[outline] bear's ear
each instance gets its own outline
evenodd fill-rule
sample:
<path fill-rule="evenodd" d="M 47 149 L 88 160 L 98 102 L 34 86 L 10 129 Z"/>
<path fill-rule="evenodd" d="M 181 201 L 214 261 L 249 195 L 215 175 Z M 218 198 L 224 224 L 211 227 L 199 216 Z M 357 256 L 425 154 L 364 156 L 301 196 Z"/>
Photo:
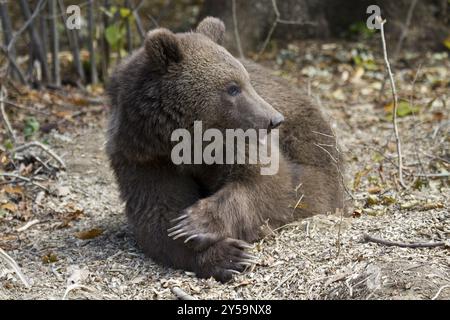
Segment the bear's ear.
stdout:
<path fill-rule="evenodd" d="M 157 28 L 159 29 L 152 30 L 147 33 L 144 43 L 146 53 L 155 68 L 164 71 L 170 63 L 179 63 L 182 59 L 182 54 L 180 46 L 179 41 L 174 33 L 167 29 L 163 28 Z"/>
<path fill-rule="evenodd" d="M 206 36 L 212 40 L 220 45 L 222 44 L 225 37 L 225 25 L 220 19 L 212 17 L 205 17 L 207 18 L 203 19 L 197 27 L 196 31 Z"/>

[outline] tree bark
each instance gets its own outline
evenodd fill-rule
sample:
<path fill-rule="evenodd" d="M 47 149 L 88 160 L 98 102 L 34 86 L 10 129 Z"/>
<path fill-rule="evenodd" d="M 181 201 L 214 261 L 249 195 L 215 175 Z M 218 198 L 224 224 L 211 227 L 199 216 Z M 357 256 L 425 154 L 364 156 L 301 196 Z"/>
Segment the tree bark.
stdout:
<path fill-rule="evenodd" d="M 19 0 L 19 4 L 24 17 L 25 21 L 31 21 L 28 26 L 28 30 L 31 42 L 31 45 L 33 49 L 34 53 L 41 64 L 42 76 L 44 82 L 47 82 L 49 76 L 47 58 L 45 55 L 42 45 L 42 39 L 40 39 L 39 35 L 36 28 L 36 24 L 32 20 L 33 18 L 30 11 L 27 0 Z M 36 9 L 37 11 L 46 1 L 42 0 L 38 2 Z"/>
<path fill-rule="evenodd" d="M 2 26 L 3 33 L 4 37 L 4 47 L 7 49 L 10 42 L 12 38 L 13 31 L 11 22 L 10 17 L 8 12 L 7 3 L 0 2 L 0 15 Z M 22 74 L 14 68 L 18 67 L 16 63 L 16 54 L 15 47 L 13 44 L 8 53 L 8 59 L 14 61 L 11 63 L 13 66 L 10 71 L 11 75 L 14 80 L 20 80 L 25 84 L 25 80 Z"/>
<path fill-rule="evenodd" d="M 90 58 L 90 68 L 91 82 L 92 84 L 96 84 L 98 83 L 98 79 L 96 63 L 95 46 L 95 31 L 94 6 L 94 2 L 93 0 L 89 0 L 88 3 L 88 27 L 89 31 L 88 42 Z"/>
<path fill-rule="evenodd" d="M 61 86 L 60 64 L 59 55 L 59 34 L 57 28 L 57 0 L 49 0 L 50 25 L 50 32 L 52 59 L 52 77 L 54 85 L 58 87 Z"/>
<path fill-rule="evenodd" d="M 59 5 L 63 23 L 65 28 L 71 49 L 75 68 L 79 78 L 83 82 L 85 82 L 85 76 L 83 67 L 81 62 L 79 44 L 78 37 L 78 33 L 76 29 L 70 30 L 67 26 L 67 20 L 66 9 L 62 0 L 58 0 Z"/>

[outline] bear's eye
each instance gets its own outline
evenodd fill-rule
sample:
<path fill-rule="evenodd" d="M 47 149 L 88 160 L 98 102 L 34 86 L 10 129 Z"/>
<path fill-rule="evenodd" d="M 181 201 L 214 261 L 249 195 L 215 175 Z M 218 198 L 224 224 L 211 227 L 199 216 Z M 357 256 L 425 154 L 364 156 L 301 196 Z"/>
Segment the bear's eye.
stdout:
<path fill-rule="evenodd" d="M 241 93 L 241 88 L 237 85 L 232 85 L 228 87 L 227 92 L 230 96 L 236 96 Z"/>

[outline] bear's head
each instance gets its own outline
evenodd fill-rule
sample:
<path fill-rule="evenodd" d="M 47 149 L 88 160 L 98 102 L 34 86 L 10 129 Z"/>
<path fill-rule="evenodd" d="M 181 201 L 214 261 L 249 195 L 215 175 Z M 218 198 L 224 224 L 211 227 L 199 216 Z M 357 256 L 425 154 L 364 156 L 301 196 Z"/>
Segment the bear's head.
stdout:
<path fill-rule="evenodd" d="M 195 121 L 202 121 L 202 129 L 215 128 L 220 130 L 229 129 L 273 129 L 285 120 L 283 116 L 261 97 L 252 86 L 249 75 L 239 60 L 235 58 L 221 45 L 225 34 L 225 27 L 222 21 L 208 16 L 201 22 L 195 31 L 184 33 L 174 33 L 164 28 L 154 29 L 147 34 L 142 48 L 120 65 L 112 77 L 108 92 L 112 102 L 114 116 L 110 128 L 111 134 L 122 140 L 121 144 L 124 149 L 131 143 L 135 152 L 139 149 L 157 149 L 161 151 L 156 145 L 156 140 L 168 145 L 172 131 L 179 128 L 191 129 Z M 126 121 L 117 120 L 116 118 L 126 119 Z"/>

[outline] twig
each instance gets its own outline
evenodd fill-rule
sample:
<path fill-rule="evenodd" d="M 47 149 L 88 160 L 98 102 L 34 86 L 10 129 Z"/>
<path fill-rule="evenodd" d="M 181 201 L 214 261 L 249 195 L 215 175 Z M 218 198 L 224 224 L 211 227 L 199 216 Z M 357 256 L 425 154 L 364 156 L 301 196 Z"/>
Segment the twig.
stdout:
<path fill-rule="evenodd" d="M 407 14 L 406 20 L 404 25 L 399 39 L 397 43 L 396 49 L 394 53 L 394 59 L 397 59 L 403 45 L 403 43 L 407 36 L 410 26 L 413 15 L 414 10 L 418 1 L 416 0 L 412 0 Z"/>
<path fill-rule="evenodd" d="M 327 153 L 335 163 L 338 163 L 337 159 L 332 156 L 331 153 L 322 146 L 320 144 L 314 143 L 314 145 L 318 147 Z"/>
<path fill-rule="evenodd" d="M 172 292 L 178 299 L 183 300 L 198 300 L 198 299 L 190 295 L 180 288 L 178 287 L 172 287 L 171 290 Z"/>
<path fill-rule="evenodd" d="M 159 28 L 159 23 L 157 21 L 152 15 L 148 14 L 147 13 L 147 18 L 154 24 L 155 28 Z"/>
<path fill-rule="evenodd" d="M 19 105 L 9 100 L 1 99 L 0 97 L 0 103 L 5 103 L 5 104 L 15 108 L 29 111 L 29 112 L 42 114 L 50 117 L 51 113 L 44 111 L 40 110 L 30 107 Z"/>
<path fill-rule="evenodd" d="M 25 76 L 20 68 L 17 63 L 14 56 L 10 53 L 6 47 L 2 45 L 1 47 L 0 45 L 0 50 L 5 54 L 10 64 L 15 71 L 16 71 L 20 81 L 22 84 L 26 84 L 27 82 Z"/>
<path fill-rule="evenodd" d="M 441 287 L 436 294 L 431 300 L 436 300 L 444 289 L 449 288 L 450 288 L 450 285 L 445 285 Z"/>
<path fill-rule="evenodd" d="M 25 31 L 32 22 L 33 24 L 34 19 L 37 17 L 40 12 L 44 7 L 46 1 L 44 0 L 40 0 L 36 7 L 35 11 L 32 14 L 29 18 L 22 26 L 17 32 L 15 32 L 13 36 L 6 49 L 7 49 L 8 53 L 17 40 L 19 35 Z"/>
<path fill-rule="evenodd" d="M 14 269 L 19 278 L 26 287 L 30 289 L 31 285 L 24 274 L 22 272 L 20 268 L 17 264 L 4 250 L 0 248 L 0 258 L 4 258 L 3 259 L 10 267 Z"/>
<path fill-rule="evenodd" d="M 295 275 L 298 271 L 297 268 L 296 270 L 294 270 L 282 280 L 280 282 L 266 297 L 266 299 L 270 298 L 275 291 L 277 290 L 285 283 Z"/>
<path fill-rule="evenodd" d="M 133 8 L 132 12 L 136 25 L 137 30 L 141 40 L 141 42 L 142 44 L 145 38 L 145 33 L 143 25 L 139 15 L 139 10 L 142 5 L 144 1 L 142 0 Z"/>
<path fill-rule="evenodd" d="M 414 176 L 419 177 L 436 178 L 445 178 L 450 177 L 450 173 L 441 173 L 437 174 L 417 174 Z"/>
<path fill-rule="evenodd" d="M 261 48 L 256 57 L 255 60 L 258 60 L 259 58 L 265 50 L 268 44 L 277 25 L 278 24 L 299 25 L 316 25 L 316 23 L 307 21 L 297 21 L 281 19 L 281 15 L 278 8 L 276 0 L 272 0 L 272 6 L 276 17 L 272 24 L 272 25 Z M 234 2 L 236 0 L 233 0 L 233 4 Z"/>
<path fill-rule="evenodd" d="M 337 238 L 336 242 L 337 250 L 336 258 L 340 256 L 339 255 L 341 250 L 341 228 L 343 220 L 344 212 L 344 210 L 342 209 L 336 209 L 336 213 L 340 212 L 340 220 L 339 225 Z"/>
<path fill-rule="evenodd" d="M 67 167 L 66 166 L 63 160 L 52 150 L 47 146 L 37 141 L 33 141 L 28 143 L 27 143 L 18 147 L 14 149 L 14 152 L 19 152 L 32 147 L 37 147 L 41 149 L 53 158 L 59 163 L 61 167 L 65 169 Z"/>
<path fill-rule="evenodd" d="M 0 111 L 3 119 L 5 123 L 6 129 L 7 129 L 10 136 L 13 141 L 14 144 L 16 140 L 16 137 L 13 129 L 10 123 L 7 115 L 5 111 L 4 104 L 4 98 L 6 98 L 6 92 L 2 85 L 1 87 L 0 85 Z"/>
<path fill-rule="evenodd" d="M 384 31 L 384 25 L 386 22 L 386 20 L 382 20 L 380 16 L 377 16 L 377 20 L 379 21 L 380 25 L 381 36 L 384 58 L 387 69 L 389 76 L 391 86 L 392 94 L 394 100 L 393 117 L 392 119 L 397 147 L 398 161 L 398 168 L 399 182 L 402 187 L 407 188 L 403 180 L 403 167 L 401 143 L 397 123 L 398 98 L 395 84 L 394 79 L 388 57 L 387 52 L 385 36 Z"/>
<path fill-rule="evenodd" d="M 33 219 L 35 220 L 32 220 L 28 222 L 21 227 L 17 228 L 17 232 L 21 232 L 25 231 L 31 227 L 41 222 L 37 219 Z"/>
<path fill-rule="evenodd" d="M 14 174 L 8 173 L 0 173 L 0 177 L 4 177 L 15 178 L 34 185 L 46 191 L 47 192 L 49 192 L 49 190 L 44 186 L 36 182 L 35 182 L 30 179 L 26 177 Z"/>
<path fill-rule="evenodd" d="M 410 26 L 414 10 L 416 6 L 417 2 L 417 0 L 412 0 L 409 7 L 407 15 L 406 20 L 399 38 L 393 57 L 394 61 L 396 61 L 403 45 L 403 43 L 407 36 Z M 384 90 L 386 82 L 386 75 L 384 75 L 383 80 L 379 94 L 380 94 L 380 98 Z"/>
<path fill-rule="evenodd" d="M 392 241 L 386 240 L 372 236 L 368 234 L 364 234 L 363 238 L 365 242 L 372 242 L 385 245 L 388 246 L 394 246 L 406 248 L 428 248 L 441 247 L 446 245 L 445 242 L 436 242 L 422 243 L 418 242 L 412 243 L 407 243 Z"/>
<path fill-rule="evenodd" d="M 415 113 L 414 108 L 414 92 L 416 82 L 422 66 L 421 63 L 415 75 L 413 80 L 412 85 L 410 100 L 410 104 L 412 112 L 414 124 L 413 127 L 413 138 L 416 142 L 417 140 L 417 132 L 416 128 L 417 126 L 417 122 Z M 426 173 L 420 156 L 418 150 L 418 144 L 414 142 L 414 149 L 419 165 L 420 168 L 427 181 L 427 182 L 429 186 L 429 179 L 426 175 Z"/>
<path fill-rule="evenodd" d="M 238 30 L 238 24 L 236 10 L 236 0 L 232 0 L 232 12 L 234 29 L 234 33 L 236 40 L 237 47 L 240 58 L 244 58 L 244 56 L 241 44 L 240 36 Z"/>
<path fill-rule="evenodd" d="M 62 300 L 67 300 L 67 297 L 70 292 L 77 289 L 83 289 L 87 291 L 92 292 L 95 290 L 91 288 L 83 285 L 77 284 L 72 284 L 67 287 L 64 294 L 62 298 Z"/>

